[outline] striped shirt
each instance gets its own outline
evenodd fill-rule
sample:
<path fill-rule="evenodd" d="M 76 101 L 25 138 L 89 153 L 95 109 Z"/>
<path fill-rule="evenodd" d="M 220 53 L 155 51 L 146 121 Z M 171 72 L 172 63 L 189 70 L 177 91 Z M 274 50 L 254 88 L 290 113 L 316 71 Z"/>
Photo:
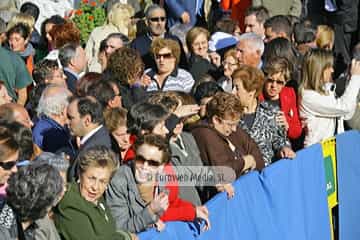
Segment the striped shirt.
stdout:
<path fill-rule="evenodd" d="M 146 89 L 147 92 L 156 91 L 179 91 L 188 93 L 190 92 L 195 81 L 194 80 L 191 74 L 185 70 L 180 68 L 176 68 L 164 81 L 161 87 L 156 79 L 156 71 L 153 69 L 148 69 L 144 72 L 151 78 L 151 82 Z"/>

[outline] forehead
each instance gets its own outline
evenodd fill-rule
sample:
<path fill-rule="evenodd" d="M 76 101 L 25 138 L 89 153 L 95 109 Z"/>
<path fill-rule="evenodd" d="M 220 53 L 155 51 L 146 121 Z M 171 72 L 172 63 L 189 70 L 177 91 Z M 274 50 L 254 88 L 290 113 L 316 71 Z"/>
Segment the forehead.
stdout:
<path fill-rule="evenodd" d="M 122 40 L 116 37 L 112 37 L 108 39 L 106 43 L 109 45 L 110 44 L 116 46 L 122 46 L 123 44 L 122 45 Z"/>
<path fill-rule="evenodd" d="M 110 178 L 110 169 L 107 167 L 88 167 L 83 174 L 87 175 L 88 176 L 93 176 L 97 178 L 98 179 L 102 179 L 106 180 Z"/>
<path fill-rule="evenodd" d="M 153 146 L 146 144 L 144 144 L 137 148 L 136 154 L 140 155 L 147 159 L 152 160 L 159 161 L 159 162 L 161 161 L 163 152 L 156 147 L 157 146 Z"/>
<path fill-rule="evenodd" d="M 258 23 L 256 16 L 253 14 L 250 15 L 245 17 L 244 22 L 245 20 L 245 24 L 251 24 L 253 25 Z"/>
<path fill-rule="evenodd" d="M 239 41 L 239 42 L 237 46 L 237 49 L 239 49 L 243 51 L 252 51 L 253 49 L 251 43 L 250 44 L 249 40 L 243 40 Z"/>
<path fill-rule="evenodd" d="M 164 10 L 160 8 L 158 8 L 156 9 L 151 11 L 149 15 L 151 17 L 165 17 L 166 15 Z"/>
<path fill-rule="evenodd" d="M 68 109 L 68 114 L 74 114 L 78 113 L 78 109 L 77 105 L 78 101 L 76 100 L 72 101 L 68 106 L 68 108 L 67 111 Z"/>
<path fill-rule="evenodd" d="M 164 48 L 162 48 L 157 52 L 161 54 L 170 53 L 172 52 L 170 48 L 166 47 Z"/>

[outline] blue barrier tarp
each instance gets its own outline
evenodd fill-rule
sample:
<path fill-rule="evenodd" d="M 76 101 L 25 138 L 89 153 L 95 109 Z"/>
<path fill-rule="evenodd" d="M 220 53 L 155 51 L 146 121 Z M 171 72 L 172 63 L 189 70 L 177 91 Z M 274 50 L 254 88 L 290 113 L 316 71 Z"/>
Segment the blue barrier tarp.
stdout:
<path fill-rule="evenodd" d="M 318 239 L 325 240 L 330 239 L 330 227 L 328 213 L 323 160 L 321 146 L 318 144 L 299 152 L 296 160 L 283 160 L 273 164 L 265 169 L 261 174 L 253 172 L 243 176 L 234 183 L 236 195 L 233 199 L 227 201 L 225 193 L 217 195 L 206 204 L 210 212 L 211 230 L 200 234 L 194 224 L 178 222 L 174 223 L 168 223 L 164 232 L 158 233 L 152 230 L 139 234 L 140 240 L 157 239 L 174 239 L 183 240 L 198 239 L 202 240 L 209 239 L 240 239 L 263 240 L 311 240 Z"/>
<path fill-rule="evenodd" d="M 360 172 L 360 131 L 350 131 L 337 136 L 336 140 L 337 152 L 338 187 L 339 213 L 339 240 L 360 240 L 360 229 L 359 225 L 360 215 L 360 190 L 359 186 Z"/>

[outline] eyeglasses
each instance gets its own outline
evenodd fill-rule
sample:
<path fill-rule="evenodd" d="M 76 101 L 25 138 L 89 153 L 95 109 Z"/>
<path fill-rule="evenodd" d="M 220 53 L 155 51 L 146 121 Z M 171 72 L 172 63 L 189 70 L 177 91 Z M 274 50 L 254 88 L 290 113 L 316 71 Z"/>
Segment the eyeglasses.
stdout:
<path fill-rule="evenodd" d="M 4 169 L 5 170 L 11 170 L 17 163 L 17 161 L 10 161 L 6 162 L 0 162 L 0 167 Z"/>
<path fill-rule="evenodd" d="M 173 57 L 172 53 L 167 53 L 163 54 L 155 54 L 155 58 L 158 59 L 160 59 L 162 57 L 165 59 L 169 59 Z"/>
<path fill-rule="evenodd" d="M 269 78 L 265 79 L 267 80 L 267 82 L 271 83 L 275 83 L 279 85 L 285 85 L 285 81 L 271 79 Z"/>
<path fill-rule="evenodd" d="M 146 161 L 147 162 L 149 166 L 153 167 L 157 167 L 161 165 L 162 163 L 158 161 L 154 160 L 146 159 L 142 156 L 141 155 L 137 155 L 135 159 L 136 163 L 143 165 Z"/>
<path fill-rule="evenodd" d="M 153 17 L 148 19 L 150 19 L 150 21 L 155 22 L 164 22 L 166 19 L 166 17 Z"/>

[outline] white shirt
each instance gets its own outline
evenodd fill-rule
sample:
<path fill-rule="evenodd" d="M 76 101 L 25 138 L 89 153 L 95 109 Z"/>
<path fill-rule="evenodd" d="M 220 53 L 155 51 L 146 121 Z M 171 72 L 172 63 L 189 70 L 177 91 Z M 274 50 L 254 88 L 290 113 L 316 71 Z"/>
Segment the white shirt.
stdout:
<path fill-rule="evenodd" d="M 103 125 L 100 125 L 100 126 L 92 130 L 81 139 L 80 144 L 81 145 L 85 144 L 85 142 L 99 130 Z"/>

